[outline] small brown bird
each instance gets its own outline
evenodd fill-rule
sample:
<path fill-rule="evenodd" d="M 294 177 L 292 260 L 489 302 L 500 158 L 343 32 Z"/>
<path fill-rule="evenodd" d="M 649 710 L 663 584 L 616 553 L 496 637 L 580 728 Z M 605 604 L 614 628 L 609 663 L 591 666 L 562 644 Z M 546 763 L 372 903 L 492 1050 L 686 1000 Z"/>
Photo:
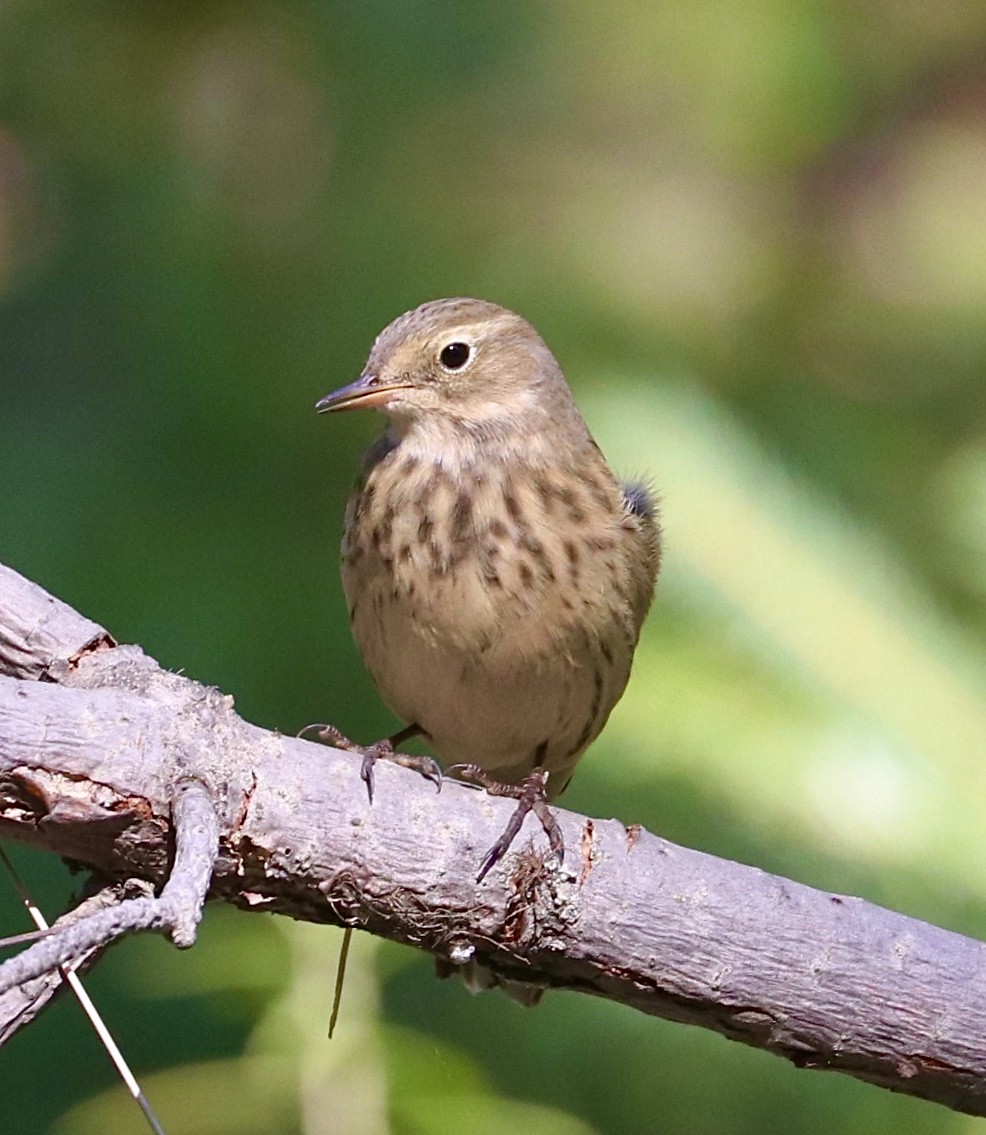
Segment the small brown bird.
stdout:
<path fill-rule="evenodd" d="M 342 549 L 342 576 L 355 640 L 384 702 L 406 725 L 394 742 L 420 732 L 443 762 L 461 762 L 468 776 L 523 800 L 513 831 L 490 852 L 480 877 L 502 854 L 530 806 L 544 818 L 544 800 L 563 792 L 581 755 L 599 733 L 626 685 L 641 625 L 650 605 L 660 560 L 660 540 L 653 502 L 644 486 L 619 484 L 589 432 L 556 360 L 532 326 L 516 314 L 481 299 L 455 298 L 427 303 L 397 318 L 378 336 L 361 377 L 317 402 L 319 412 L 374 407 L 388 415 L 388 428 L 366 454 L 362 474 L 348 505 Z M 372 791 L 372 760 L 392 750 L 386 743 L 365 750 L 364 777 Z"/>

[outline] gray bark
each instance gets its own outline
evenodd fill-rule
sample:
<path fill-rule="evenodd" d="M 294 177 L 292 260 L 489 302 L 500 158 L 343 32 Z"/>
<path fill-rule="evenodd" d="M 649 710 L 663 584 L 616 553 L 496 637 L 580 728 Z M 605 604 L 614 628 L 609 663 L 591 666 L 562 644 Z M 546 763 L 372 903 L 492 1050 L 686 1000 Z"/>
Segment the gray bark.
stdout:
<path fill-rule="evenodd" d="M 821 892 L 764 872 L 671 844 L 641 829 L 556 810 L 567 850 L 561 869 L 549 865 L 544 834 L 530 817 L 513 851 L 477 886 L 477 864 L 506 824 L 514 804 L 452 781 L 440 791 L 415 772 L 381 761 L 371 808 L 355 755 L 265 731 L 238 719 L 229 697 L 161 669 L 134 646 L 116 646 L 111 636 L 12 572 L 0 567 L 0 757 L 0 833 L 85 863 L 107 880 L 139 878 L 164 887 L 174 849 L 176 792 L 193 783 L 198 810 L 183 823 L 193 863 L 180 868 L 192 881 L 165 928 L 186 945 L 195 926 L 194 901 L 209 865 L 210 815 L 217 822 L 218 848 L 209 896 L 251 910 L 271 910 L 309 921 L 350 925 L 428 950 L 455 963 L 482 962 L 504 978 L 594 993 L 651 1014 L 699 1025 L 788 1058 L 803 1067 L 832 1069 L 977 1115 L 986 1115 L 986 945 L 850 897 Z"/>
<path fill-rule="evenodd" d="M 33 979 L 21 980 L 0 994 L 0 1048 L 19 1029 L 30 1023 L 49 1003 L 67 987 L 63 969 L 50 969 Z M 25 935 L 29 938 L 43 939 L 97 913 L 120 904 L 144 891 L 148 886 L 135 880 L 124 884 L 115 884 L 104 887 L 85 898 L 73 909 L 58 919 L 51 931 Z M 104 949 L 98 945 L 74 951 L 72 968 L 78 974 L 84 974 L 102 955 Z"/>

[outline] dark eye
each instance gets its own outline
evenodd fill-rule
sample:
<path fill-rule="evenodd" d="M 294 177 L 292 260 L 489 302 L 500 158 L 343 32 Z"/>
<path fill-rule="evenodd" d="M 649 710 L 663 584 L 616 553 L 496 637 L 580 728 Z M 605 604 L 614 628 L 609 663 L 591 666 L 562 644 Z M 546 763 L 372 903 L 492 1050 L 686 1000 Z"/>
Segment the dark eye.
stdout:
<path fill-rule="evenodd" d="M 458 370 L 468 362 L 471 352 L 468 344 L 461 342 L 454 342 L 447 345 L 441 350 L 439 358 L 442 365 L 448 370 Z"/>

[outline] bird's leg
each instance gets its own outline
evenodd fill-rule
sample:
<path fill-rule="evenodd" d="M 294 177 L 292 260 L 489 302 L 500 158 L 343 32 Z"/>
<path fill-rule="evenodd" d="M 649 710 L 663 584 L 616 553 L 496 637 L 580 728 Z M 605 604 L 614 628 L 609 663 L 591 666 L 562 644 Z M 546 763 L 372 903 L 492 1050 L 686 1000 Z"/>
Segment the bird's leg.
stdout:
<path fill-rule="evenodd" d="M 347 737 L 335 726 L 328 724 L 315 724 L 307 726 L 298 733 L 299 738 L 313 729 L 318 739 L 344 751 L 359 753 L 362 758 L 360 776 L 366 785 L 370 802 L 373 803 L 374 782 L 373 769 L 378 759 L 386 759 L 405 767 L 417 770 L 428 779 L 433 781 L 440 792 L 442 781 L 442 770 L 432 757 L 397 753 L 395 747 L 412 737 L 423 734 L 424 730 L 414 722 L 390 737 L 366 746 L 360 745 Z"/>
<path fill-rule="evenodd" d="M 560 864 L 564 855 L 564 843 L 560 828 L 547 802 L 546 787 L 549 773 L 539 766 L 517 784 L 508 784 L 497 781 L 479 766 L 467 764 L 450 766 L 448 773 L 456 772 L 462 779 L 479 784 L 491 795 L 510 797 L 518 801 L 517 806 L 502 834 L 484 856 L 476 883 L 481 882 L 492 868 L 504 855 L 519 832 L 527 813 L 533 810 L 548 838 L 552 853 Z"/>

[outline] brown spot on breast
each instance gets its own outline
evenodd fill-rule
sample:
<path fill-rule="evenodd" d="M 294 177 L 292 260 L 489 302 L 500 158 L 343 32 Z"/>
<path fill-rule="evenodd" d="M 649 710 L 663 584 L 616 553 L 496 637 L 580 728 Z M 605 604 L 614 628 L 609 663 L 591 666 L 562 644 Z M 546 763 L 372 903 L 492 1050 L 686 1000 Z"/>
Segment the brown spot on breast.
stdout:
<path fill-rule="evenodd" d="M 429 542 L 434 528 L 434 524 L 427 512 L 420 519 L 417 531 L 417 539 L 423 544 Z"/>
<path fill-rule="evenodd" d="M 458 494 L 451 511 L 450 532 L 452 539 L 458 541 L 466 539 L 469 534 L 471 526 L 473 502 L 469 491 L 462 489 Z"/>
<path fill-rule="evenodd" d="M 521 546 L 531 554 L 538 566 L 544 578 L 552 583 L 556 578 L 550 558 L 542 542 L 530 534 L 524 534 L 520 541 Z"/>
<path fill-rule="evenodd" d="M 585 510 L 577 498 L 575 491 L 569 486 L 559 486 L 557 493 L 559 499 L 565 507 L 569 520 L 575 524 L 582 524 L 586 518 Z"/>
<path fill-rule="evenodd" d="M 499 539 L 507 537 L 508 529 L 501 519 L 494 519 L 489 526 L 489 531 L 491 535 Z"/>
<path fill-rule="evenodd" d="M 521 560 L 518 569 L 522 585 L 529 588 L 532 584 L 534 579 L 534 571 L 528 562 Z"/>
<path fill-rule="evenodd" d="M 390 546 L 394 517 L 393 509 L 388 509 L 381 521 L 371 530 L 370 539 L 374 550 L 385 560 L 390 560 Z"/>
<path fill-rule="evenodd" d="M 411 544 L 405 543 L 401 545 L 398 554 L 398 560 L 402 563 L 406 563 L 410 561 L 412 554 Z"/>
<path fill-rule="evenodd" d="M 565 540 L 563 545 L 568 566 L 568 571 L 569 577 L 573 585 L 577 585 L 580 577 L 580 571 L 581 553 L 576 543 L 571 540 Z"/>
<path fill-rule="evenodd" d="M 533 478 L 533 484 L 545 513 L 549 514 L 553 511 L 555 495 L 554 487 L 550 480 L 536 474 Z"/>
<path fill-rule="evenodd" d="M 523 520 L 518 502 L 516 497 L 511 490 L 507 489 L 504 493 L 503 498 L 504 505 L 509 517 L 519 526 L 523 526 Z"/>
<path fill-rule="evenodd" d="M 424 509 L 428 504 L 435 491 L 435 483 L 433 479 L 428 479 L 422 482 L 413 500 L 413 506 L 417 509 Z"/>
<path fill-rule="evenodd" d="M 445 572 L 448 568 L 448 558 L 444 549 L 434 540 L 429 541 L 429 552 L 431 564 L 432 575 L 441 574 Z"/>
<path fill-rule="evenodd" d="M 587 546 L 596 551 L 607 551 L 612 550 L 615 546 L 615 538 L 609 535 L 594 535 L 585 537 L 585 542 Z"/>

